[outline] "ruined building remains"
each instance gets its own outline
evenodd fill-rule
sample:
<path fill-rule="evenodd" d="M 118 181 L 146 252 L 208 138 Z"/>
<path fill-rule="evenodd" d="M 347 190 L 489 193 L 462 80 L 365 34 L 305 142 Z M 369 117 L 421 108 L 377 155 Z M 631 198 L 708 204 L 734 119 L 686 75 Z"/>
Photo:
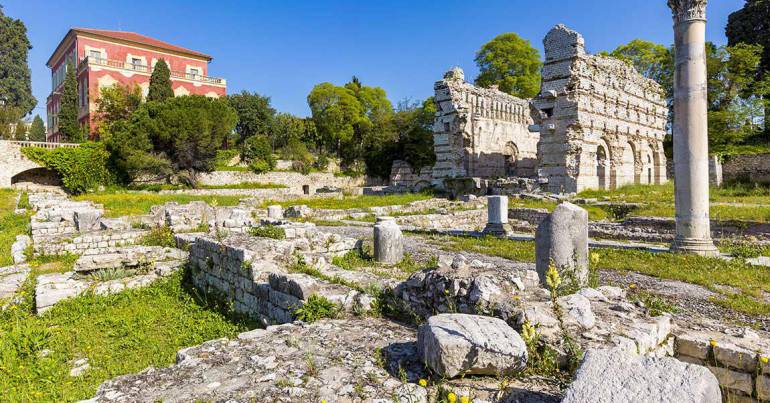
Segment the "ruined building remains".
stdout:
<path fill-rule="evenodd" d="M 586 189 L 612 189 L 627 184 L 658 184 L 666 181 L 666 159 L 662 148 L 668 112 L 662 87 L 655 82 L 642 76 L 631 65 L 614 58 L 586 54 L 582 35 L 559 24 L 549 32 L 544 40 L 545 62 L 542 72 L 541 93 L 531 102 L 538 112 L 533 116 L 540 129 L 540 141 L 538 145 L 538 169 L 540 177 L 547 181 L 544 190 L 557 193 L 576 192 Z"/>
<path fill-rule="evenodd" d="M 454 68 L 445 74 L 444 79 L 435 84 L 435 102 L 437 106 L 437 114 L 434 124 L 434 148 L 436 155 L 436 162 L 432 172 L 434 183 L 450 178 L 461 178 L 465 177 L 486 178 L 517 176 L 533 176 L 537 162 L 537 146 L 539 134 L 530 132 L 528 127 L 533 124 L 530 114 L 529 101 L 511 96 L 494 88 L 481 88 L 465 82 L 463 71 L 459 68 Z"/>
<path fill-rule="evenodd" d="M 545 55 L 540 94 L 531 100 L 517 98 L 493 88 L 482 88 L 466 83 L 461 68 L 453 68 L 434 86 L 437 111 L 434 127 L 434 147 L 436 162 L 432 169 L 413 174 L 402 160 L 395 163 L 391 184 L 411 187 L 416 183 L 430 183 L 439 188 L 456 190 L 459 182 L 475 184 L 477 191 L 501 183 L 487 180 L 505 178 L 536 178 L 543 190 L 555 193 L 571 193 L 589 189 L 612 189 L 627 184 L 657 184 L 666 182 L 666 158 L 662 149 L 668 113 L 662 86 L 642 76 L 629 64 L 615 58 L 586 54 L 583 36 L 561 24 L 549 31 L 544 41 Z"/>

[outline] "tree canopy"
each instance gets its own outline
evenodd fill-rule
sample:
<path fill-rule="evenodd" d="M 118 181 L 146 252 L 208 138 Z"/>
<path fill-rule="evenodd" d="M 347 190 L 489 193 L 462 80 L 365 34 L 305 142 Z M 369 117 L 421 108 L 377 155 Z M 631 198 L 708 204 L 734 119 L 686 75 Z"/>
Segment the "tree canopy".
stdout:
<path fill-rule="evenodd" d="M 162 101 L 174 97 L 174 94 L 170 77 L 170 71 L 168 66 L 164 59 L 160 59 L 156 63 L 151 74 L 147 98 L 147 101 Z"/>
<path fill-rule="evenodd" d="M 238 143 L 242 143 L 246 139 L 254 135 L 270 136 L 276 110 L 270 106 L 270 98 L 259 94 L 255 92 L 251 93 L 243 90 L 240 94 L 233 94 L 228 96 L 227 100 L 230 106 L 236 111 L 238 118 L 238 122 L 234 128 L 238 136 Z"/>
<path fill-rule="evenodd" d="M 31 73 L 28 64 L 28 52 L 32 48 L 28 39 L 26 27 L 23 22 L 5 15 L 0 4 L 0 100 L 4 102 L 6 107 L 18 108 L 19 114 L 18 118 L 31 112 L 37 102 L 31 91 Z"/>
<path fill-rule="evenodd" d="M 46 141 L 46 131 L 45 124 L 43 120 L 37 113 L 31 123 L 28 135 L 30 141 L 42 142 Z"/>
<path fill-rule="evenodd" d="M 475 61 L 479 68 L 479 74 L 475 81 L 477 85 L 484 87 L 495 85 L 502 91 L 521 98 L 531 98 L 539 93 L 541 76 L 540 72 L 542 65 L 539 51 L 531 46 L 530 42 L 511 32 L 498 35 L 493 39 L 482 46 L 476 53 Z"/>

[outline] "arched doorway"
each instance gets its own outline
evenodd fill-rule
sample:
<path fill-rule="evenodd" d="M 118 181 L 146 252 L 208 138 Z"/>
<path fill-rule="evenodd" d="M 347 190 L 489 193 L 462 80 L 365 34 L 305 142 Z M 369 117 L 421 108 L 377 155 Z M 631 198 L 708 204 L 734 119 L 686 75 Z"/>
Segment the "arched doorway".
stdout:
<path fill-rule="evenodd" d="M 617 181 L 617 188 L 627 184 L 631 184 L 635 183 L 635 160 L 633 147 L 630 143 L 626 142 L 623 146 L 621 161 L 619 169 L 620 174 Z"/>
<path fill-rule="evenodd" d="M 55 171 L 42 167 L 40 168 L 34 168 L 23 171 L 11 177 L 11 185 L 26 183 L 51 186 L 61 186 L 61 180 Z"/>
<path fill-rule="evenodd" d="M 606 149 L 603 145 L 599 145 L 597 149 L 596 158 L 596 171 L 598 179 L 598 185 L 599 189 L 604 190 L 609 190 L 609 161 Z"/>
<path fill-rule="evenodd" d="M 512 142 L 507 142 L 504 153 L 505 165 L 505 175 L 509 177 L 517 176 L 518 150 L 517 146 Z"/>

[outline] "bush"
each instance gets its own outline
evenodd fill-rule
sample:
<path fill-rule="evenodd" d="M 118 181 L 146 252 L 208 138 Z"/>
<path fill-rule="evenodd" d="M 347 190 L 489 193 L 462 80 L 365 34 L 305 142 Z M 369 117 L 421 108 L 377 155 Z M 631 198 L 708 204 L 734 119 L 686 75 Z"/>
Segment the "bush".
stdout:
<path fill-rule="evenodd" d="M 87 143 L 75 148 L 63 148 L 48 149 L 33 147 L 22 148 L 22 153 L 30 159 L 54 171 L 61 177 L 63 185 L 70 193 L 77 194 L 95 189 L 99 186 L 110 184 L 113 178 L 106 165 L 110 155 L 102 143 Z"/>
<path fill-rule="evenodd" d="M 322 171 L 326 171 L 329 165 L 329 160 L 325 153 L 324 155 L 322 152 L 317 158 L 314 164 L 314 166 L 317 170 Z"/>
<path fill-rule="evenodd" d="M 276 164 L 268 138 L 264 136 L 253 136 L 246 139 L 243 144 L 241 152 L 241 158 L 243 161 L 248 163 L 250 170 L 256 173 L 262 173 L 267 172 L 275 168 Z"/>
<path fill-rule="evenodd" d="M 311 323 L 324 318 L 335 318 L 339 315 L 340 307 L 326 298 L 313 293 L 303 305 L 294 311 L 296 319 L 307 323 Z"/>
<path fill-rule="evenodd" d="M 160 226 L 155 228 L 138 240 L 138 244 L 146 246 L 175 247 L 177 246 L 174 238 L 174 234 L 170 227 L 166 226 Z"/>
<path fill-rule="evenodd" d="M 260 159 L 257 159 L 250 162 L 248 168 L 253 172 L 259 174 L 263 173 L 268 172 L 271 170 L 270 164 L 269 163 L 265 161 Z"/>
<path fill-rule="evenodd" d="M 264 225 L 259 227 L 254 227 L 249 230 L 250 235 L 254 236 L 261 237 L 276 239 L 286 239 L 285 231 L 283 228 L 272 225 Z"/>
<path fill-rule="evenodd" d="M 308 150 L 305 144 L 297 139 L 290 139 L 286 146 L 281 151 L 281 155 L 283 159 L 289 160 L 293 161 L 292 165 L 292 169 L 298 172 L 305 174 L 309 173 L 313 165 L 314 159 L 312 154 Z"/>

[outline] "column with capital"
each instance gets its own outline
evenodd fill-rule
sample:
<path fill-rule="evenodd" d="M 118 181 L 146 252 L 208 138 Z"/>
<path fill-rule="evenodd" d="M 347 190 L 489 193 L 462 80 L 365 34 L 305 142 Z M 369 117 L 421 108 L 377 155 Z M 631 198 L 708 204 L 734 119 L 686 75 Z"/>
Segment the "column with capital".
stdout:
<path fill-rule="evenodd" d="M 674 112 L 673 134 L 676 223 L 676 236 L 670 248 L 675 251 L 711 256 L 719 253 L 711 238 L 709 216 L 708 130 L 707 117 L 707 80 L 705 38 L 706 16 L 706 0 L 668 0 L 668 5 L 673 12 L 675 39 Z"/>

